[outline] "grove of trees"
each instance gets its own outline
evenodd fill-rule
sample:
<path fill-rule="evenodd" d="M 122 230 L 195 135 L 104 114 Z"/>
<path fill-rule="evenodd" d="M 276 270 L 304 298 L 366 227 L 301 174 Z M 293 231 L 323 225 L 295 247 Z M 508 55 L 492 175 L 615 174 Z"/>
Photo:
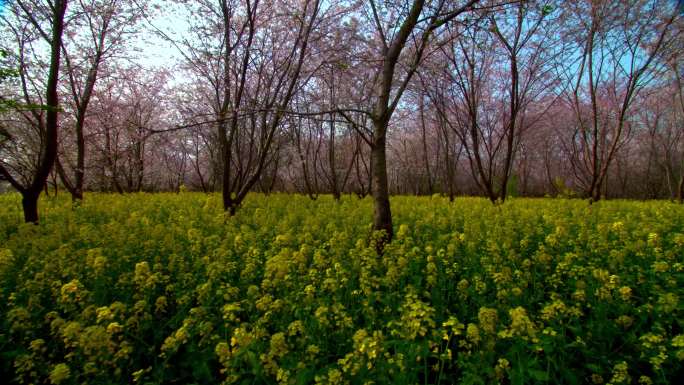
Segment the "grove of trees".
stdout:
<path fill-rule="evenodd" d="M 391 194 L 483 195 L 498 204 L 511 196 L 575 196 L 595 201 L 606 198 L 684 199 L 684 9 L 674 0 L 365 0 L 351 1 L 291 0 L 206 0 L 186 1 L 88 0 L 8 0 L 0 12 L 0 183 L 21 193 L 26 222 L 38 222 L 38 195 L 67 191 L 77 203 L 86 191 L 126 192 L 195 190 L 221 192 L 225 212 L 234 215 L 250 191 L 302 192 L 315 200 L 320 194 L 372 196 L 375 208 L 373 228 L 392 238 Z M 176 61 L 140 59 L 163 46 L 174 52 Z"/>

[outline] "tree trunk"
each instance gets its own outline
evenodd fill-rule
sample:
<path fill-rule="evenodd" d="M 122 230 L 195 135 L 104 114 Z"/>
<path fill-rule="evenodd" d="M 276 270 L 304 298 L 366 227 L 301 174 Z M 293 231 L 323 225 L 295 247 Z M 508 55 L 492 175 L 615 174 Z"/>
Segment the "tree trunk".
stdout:
<path fill-rule="evenodd" d="M 79 115 L 77 119 L 76 129 L 77 141 L 77 163 L 75 173 L 75 182 L 73 191 L 71 191 L 73 201 L 83 201 L 83 194 L 85 170 L 85 141 L 83 129 L 84 126 L 85 112 L 79 112 Z"/>
<path fill-rule="evenodd" d="M 38 214 L 38 200 L 40 193 L 26 191 L 22 193 L 22 206 L 24 214 L 24 219 L 26 223 L 31 223 L 38 224 L 39 217 Z"/>
<path fill-rule="evenodd" d="M 454 185 L 453 180 L 454 178 L 453 173 L 452 162 L 450 158 L 450 146 L 448 136 L 445 136 L 446 144 L 445 160 L 446 166 L 446 173 L 449 202 L 454 202 Z"/>
<path fill-rule="evenodd" d="M 330 165 L 331 181 L 331 188 L 333 197 L 335 201 L 339 201 L 341 196 L 336 168 L 335 145 L 336 128 L 335 123 L 335 114 L 330 112 L 329 132 L 330 137 L 328 159 Z M 335 89 L 334 78 L 332 72 L 332 68 L 331 66 L 330 101 L 330 109 L 333 110 L 335 103 Z"/>
<path fill-rule="evenodd" d="M 232 217 L 236 214 L 238 206 L 238 205 L 234 203 L 235 202 L 231 200 L 231 202 L 228 207 L 229 216 Z"/>
<path fill-rule="evenodd" d="M 331 188 L 333 197 L 335 201 L 339 201 L 341 196 L 337 172 L 335 168 L 336 167 L 335 150 L 335 137 L 334 116 L 332 116 L 330 124 L 330 131 L 329 156 L 329 160 L 331 175 Z"/>
<path fill-rule="evenodd" d="M 678 200 L 680 204 L 684 203 L 684 175 L 682 175 L 682 176 L 679 183 L 677 197 L 678 195 Z"/>
<path fill-rule="evenodd" d="M 423 161 L 424 163 L 427 181 L 427 191 L 429 195 L 432 195 L 434 191 L 432 180 L 432 176 L 429 159 L 427 142 L 426 127 L 424 111 L 424 96 L 420 94 L 419 112 L 421 124 L 422 143 L 423 151 Z"/>
<path fill-rule="evenodd" d="M 268 194 L 272 193 L 275 188 L 277 182 L 279 165 L 279 157 L 277 157 L 275 161 L 275 163 L 273 167 L 273 171 L 268 185 L 266 194 L 268 195 Z"/>
<path fill-rule="evenodd" d="M 597 202 L 602 199 L 601 198 L 601 183 L 597 183 L 592 187 L 591 192 L 590 202 Z"/>
<path fill-rule="evenodd" d="M 437 116 L 440 130 L 444 136 L 445 153 L 446 175 L 446 180 L 448 192 L 449 201 L 453 202 L 455 198 L 454 183 L 454 169 L 456 165 L 451 163 L 455 163 L 451 157 L 451 145 L 449 134 L 449 130 L 442 114 L 442 109 L 438 107 L 438 112 Z M 443 103 L 442 99 L 440 98 L 439 102 Z M 456 160 L 459 158 L 456 156 Z"/>
<path fill-rule="evenodd" d="M 393 236 L 392 219 L 390 207 L 386 163 L 386 142 L 385 135 L 387 123 L 382 121 L 374 121 L 374 129 L 375 135 L 371 152 L 372 178 L 371 177 L 372 188 L 372 194 L 374 201 L 374 217 L 373 230 L 378 231 L 386 231 L 378 247 L 380 251 L 385 242 L 391 240 Z"/>
<path fill-rule="evenodd" d="M 511 82 L 509 108 L 510 108 L 506 133 L 507 139 L 505 160 L 503 174 L 499 193 L 499 197 L 503 203 L 508 195 L 508 185 L 513 165 L 515 147 L 516 125 L 520 108 L 519 100 L 520 96 L 519 83 L 519 74 L 517 54 L 516 49 L 509 49 L 510 61 L 510 70 Z M 522 22 L 523 8 L 522 3 L 518 3 L 518 26 L 516 31 L 520 31 L 522 27 Z M 499 33 L 500 40 L 508 47 L 510 46 Z M 518 39 L 515 39 L 513 46 L 518 48 Z"/>

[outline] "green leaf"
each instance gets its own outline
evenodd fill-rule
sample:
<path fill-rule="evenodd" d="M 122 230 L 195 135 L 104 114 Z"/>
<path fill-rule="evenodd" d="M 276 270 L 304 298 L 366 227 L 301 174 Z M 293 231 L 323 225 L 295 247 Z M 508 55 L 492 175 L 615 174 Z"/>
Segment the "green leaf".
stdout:
<path fill-rule="evenodd" d="M 528 372 L 531 378 L 532 378 L 537 381 L 549 381 L 550 378 L 548 374 L 544 371 L 533 369 L 529 369 Z"/>

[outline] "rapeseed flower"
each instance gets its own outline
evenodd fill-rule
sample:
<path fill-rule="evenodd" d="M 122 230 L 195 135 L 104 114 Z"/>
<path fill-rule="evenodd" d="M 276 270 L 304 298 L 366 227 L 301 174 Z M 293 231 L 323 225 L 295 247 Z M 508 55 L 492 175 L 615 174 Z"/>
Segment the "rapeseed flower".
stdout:
<path fill-rule="evenodd" d="M 65 381 L 65 380 L 69 379 L 71 373 L 70 369 L 68 365 L 63 363 L 55 365 L 50 373 L 50 380 L 52 384 L 58 385 Z"/>

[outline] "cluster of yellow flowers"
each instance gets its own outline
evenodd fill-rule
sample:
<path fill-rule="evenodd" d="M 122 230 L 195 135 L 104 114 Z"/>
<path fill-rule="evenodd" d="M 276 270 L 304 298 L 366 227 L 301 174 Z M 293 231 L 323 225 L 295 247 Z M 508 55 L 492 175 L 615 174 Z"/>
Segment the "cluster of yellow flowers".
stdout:
<path fill-rule="evenodd" d="M 434 309 L 424 302 L 419 299 L 416 293 L 415 294 L 410 288 L 405 297 L 405 301 L 401 307 L 401 316 L 398 322 L 391 323 L 391 326 L 396 324 L 397 328 L 391 334 L 399 336 L 409 341 L 426 336 L 428 332 L 435 327 L 435 323 L 433 319 L 435 313 Z"/>
<path fill-rule="evenodd" d="M 534 322 L 529 317 L 525 308 L 521 307 L 517 307 L 509 310 L 509 314 L 511 321 L 510 327 L 500 332 L 499 336 L 503 338 L 520 337 L 525 340 L 529 339 L 536 340 L 537 328 Z"/>

